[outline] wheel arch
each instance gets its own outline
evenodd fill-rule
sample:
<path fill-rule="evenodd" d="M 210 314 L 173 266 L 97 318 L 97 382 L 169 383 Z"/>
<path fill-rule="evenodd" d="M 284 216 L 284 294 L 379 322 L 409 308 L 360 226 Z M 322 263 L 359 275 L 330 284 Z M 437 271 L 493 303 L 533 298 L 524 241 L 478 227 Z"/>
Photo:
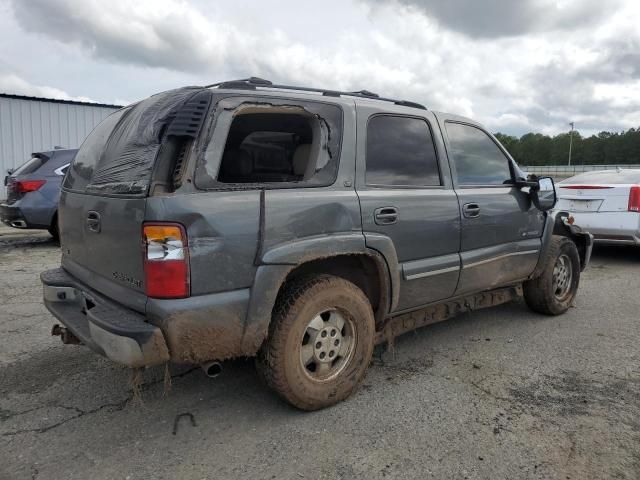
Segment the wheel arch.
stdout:
<path fill-rule="evenodd" d="M 267 336 L 273 310 L 278 296 L 287 284 L 299 278 L 311 275 L 333 275 L 349 281 L 359 287 L 371 302 L 377 324 L 382 323 L 389 313 L 391 304 L 391 278 L 385 258 L 377 251 L 369 249 L 359 252 L 342 253 L 331 255 L 321 255 L 307 259 L 297 264 L 262 265 L 258 267 L 246 319 L 243 337 L 243 347 L 245 351 L 258 351 Z"/>

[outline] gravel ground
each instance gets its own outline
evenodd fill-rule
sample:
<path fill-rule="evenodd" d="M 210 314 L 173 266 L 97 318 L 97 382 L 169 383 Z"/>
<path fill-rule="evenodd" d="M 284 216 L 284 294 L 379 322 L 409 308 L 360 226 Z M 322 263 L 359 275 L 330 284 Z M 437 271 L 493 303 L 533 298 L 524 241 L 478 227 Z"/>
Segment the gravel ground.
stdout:
<path fill-rule="evenodd" d="M 259 383 L 251 361 L 227 362 L 222 376 L 210 380 L 198 369 L 171 367 L 172 389 L 165 395 L 162 368 L 145 371 L 141 403 L 132 396 L 128 371 L 77 346 L 65 346 L 49 335 L 53 319 L 42 306 L 38 272 L 58 265 L 60 251 L 45 233 L 28 233 L 0 228 L 0 335 L 3 340 L 0 350 L 0 479 L 296 479 L 377 478 L 494 479 L 640 479 L 640 299 L 640 250 L 621 248 L 598 249 L 583 279 L 575 307 L 562 317 L 551 318 L 533 314 L 521 302 L 469 314 L 404 335 L 397 341 L 395 354 L 377 357 L 362 387 L 350 400 L 323 412 L 301 413 L 281 402 Z"/>

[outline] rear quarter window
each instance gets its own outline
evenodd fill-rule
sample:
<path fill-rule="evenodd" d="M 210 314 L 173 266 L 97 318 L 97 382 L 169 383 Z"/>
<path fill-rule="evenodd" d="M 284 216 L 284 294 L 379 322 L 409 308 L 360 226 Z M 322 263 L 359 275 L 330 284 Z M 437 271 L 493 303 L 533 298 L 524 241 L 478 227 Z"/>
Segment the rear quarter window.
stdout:
<path fill-rule="evenodd" d="M 79 150 L 63 185 L 70 190 L 103 195 L 146 195 L 150 186 L 153 169 L 162 144 L 170 136 L 197 136 L 199 129 L 198 119 L 191 118 L 197 114 L 201 117 L 206 113 L 206 107 L 189 105 L 189 101 L 203 92 L 210 97 L 211 93 L 201 87 L 186 87 L 154 95 L 135 104 L 113 113 L 97 126 L 87 138 Z M 184 116 L 185 111 L 194 115 Z"/>

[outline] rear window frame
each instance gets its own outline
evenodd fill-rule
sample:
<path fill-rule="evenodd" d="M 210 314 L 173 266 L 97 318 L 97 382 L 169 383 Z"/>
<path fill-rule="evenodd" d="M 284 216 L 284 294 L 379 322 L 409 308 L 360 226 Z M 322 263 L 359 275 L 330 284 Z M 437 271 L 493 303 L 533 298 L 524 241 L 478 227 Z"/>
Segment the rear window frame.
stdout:
<path fill-rule="evenodd" d="M 284 190 L 306 188 L 325 188 L 334 186 L 338 180 L 344 137 L 344 127 L 345 115 L 343 106 L 337 103 L 312 99 L 281 96 L 264 96 L 255 94 L 234 94 L 226 95 L 215 98 L 209 111 L 207 124 L 200 133 L 193 169 L 193 186 L 196 191 L 231 191 Z M 215 135 L 221 113 L 230 111 L 227 107 L 220 109 L 220 104 L 225 101 L 231 101 L 236 104 L 231 111 L 235 111 L 245 105 L 265 105 L 270 104 L 275 107 L 291 106 L 304 108 L 304 104 L 314 104 L 331 108 L 336 108 L 339 113 L 339 135 L 336 146 L 335 168 L 331 177 L 322 183 L 314 183 L 312 179 L 293 182 L 264 182 L 242 183 L 225 183 L 217 181 L 224 152 L 224 147 L 220 150 L 219 154 L 214 160 L 217 166 L 216 178 L 212 181 L 208 178 L 204 181 L 211 182 L 211 186 L 203 184 L 203 177 L 202 170 L 207 161 L 205 157 L 211 148 L 217 148 L 211 145 Z M 223 142 L 226 144 L 232 120 L 225 132 Z"/>

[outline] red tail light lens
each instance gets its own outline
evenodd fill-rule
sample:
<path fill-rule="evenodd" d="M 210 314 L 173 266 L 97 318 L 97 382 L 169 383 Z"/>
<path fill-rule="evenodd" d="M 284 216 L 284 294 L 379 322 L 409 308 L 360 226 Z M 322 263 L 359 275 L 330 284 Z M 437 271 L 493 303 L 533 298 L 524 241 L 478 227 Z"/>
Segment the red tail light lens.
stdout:
<path fill-rule="evenodd" d="M 27 181 L 15 181 L 14 186 L 15 191 L 21 193 L 25 193 L 29 192 L 36 191 L 42 187 L 46 182 L 45 180 L 31 180 Z"/>
<path fill-rule="evenodd" d="M 640 212 L 640 185 L 635 185 L 630 188 L 630 191 L 628 203 L 628 211 L 635 212 Z"/>
<path fill-rule="evenodd" d="M 156 298 L 184 298 L 190 296 L 190 279 L 187 237 L 183 226 L 178 224 L 167 224 L 144 224 L 143 229 L 145 285 L 146 296 Z"/>

